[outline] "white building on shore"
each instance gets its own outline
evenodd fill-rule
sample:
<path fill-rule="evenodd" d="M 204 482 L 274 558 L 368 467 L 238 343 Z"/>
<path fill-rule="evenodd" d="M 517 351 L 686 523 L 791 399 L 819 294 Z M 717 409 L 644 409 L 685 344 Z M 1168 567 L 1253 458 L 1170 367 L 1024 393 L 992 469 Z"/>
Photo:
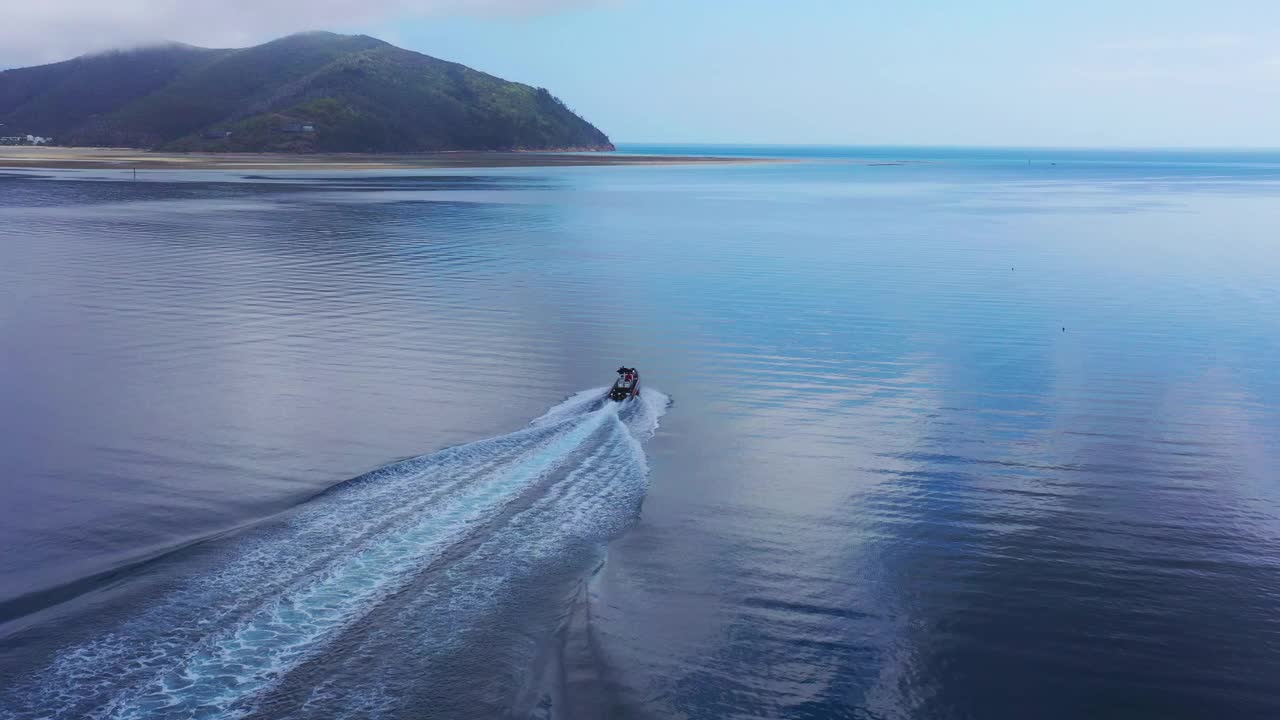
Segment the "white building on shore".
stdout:
<path fill-rule="evenodd" d="M 47 145 L 52 144 L 52 139 L 41 136 L 29 135 L 23 136 L 19 135 L 13 136 L 0 136 L 0 145 L 12 146 L 29 145 Z"/>

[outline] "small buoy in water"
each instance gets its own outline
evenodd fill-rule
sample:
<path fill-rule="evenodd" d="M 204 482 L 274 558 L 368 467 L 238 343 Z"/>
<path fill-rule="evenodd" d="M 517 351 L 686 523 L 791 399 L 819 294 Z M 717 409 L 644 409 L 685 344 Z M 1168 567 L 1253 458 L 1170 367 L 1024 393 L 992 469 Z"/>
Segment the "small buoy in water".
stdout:
<path fill-rule="evenodd" d="M 1062 327 L 1062 332 L 1065 332 L 1065 327 Z"/>

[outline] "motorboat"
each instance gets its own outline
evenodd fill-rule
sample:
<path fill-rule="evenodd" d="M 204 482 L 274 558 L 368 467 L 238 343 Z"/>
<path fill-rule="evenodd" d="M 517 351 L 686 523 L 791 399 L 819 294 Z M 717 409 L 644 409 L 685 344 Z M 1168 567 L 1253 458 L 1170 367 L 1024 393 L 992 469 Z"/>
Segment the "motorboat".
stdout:
<path fill-rule="evenodd" d="M 618 375 L 607 396 L 609 400 L 620 402 L 639 397 L 640 389 L 640 376 L 636 369 L 623 366 L 617 370 Z"/>

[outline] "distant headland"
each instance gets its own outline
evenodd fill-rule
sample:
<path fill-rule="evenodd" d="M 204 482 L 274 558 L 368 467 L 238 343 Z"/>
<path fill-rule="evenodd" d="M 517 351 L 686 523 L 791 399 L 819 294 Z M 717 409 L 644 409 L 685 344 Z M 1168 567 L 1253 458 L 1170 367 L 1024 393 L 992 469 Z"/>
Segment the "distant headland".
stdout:
<path fill-rule="evenodd" d="M 371 37 L 315 32 L 293 35 L 250 48 L 212 49 L 173 44 L 93 54 L 58 63 L 0 72 L 0 135 L 15 145 L 31 136 L 63 146 L 132 148 L 176 152 L 225 153 L 416 153 L 455 150 L 484 151 L 613 151 L 609 138 L 545 89 L 507 81 L 470 68 L 397 47 Z"/>

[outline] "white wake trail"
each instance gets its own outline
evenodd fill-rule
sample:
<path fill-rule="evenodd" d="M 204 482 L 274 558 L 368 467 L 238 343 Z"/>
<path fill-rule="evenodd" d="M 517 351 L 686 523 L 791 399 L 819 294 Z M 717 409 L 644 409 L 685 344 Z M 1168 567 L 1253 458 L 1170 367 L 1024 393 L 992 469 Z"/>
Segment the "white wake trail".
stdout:
<path fill-rule="evenodd" d="M 94 640 L 64 650 L 46 671 L 15 685 L 21 689 L 13 718 L 233 718 L 249 713 L 254 698 L 274 686 L 300 664 L 326 650 L 336 638 L 483 529 L 529 492 L 542 493 L 509 524 L 513 528 L 476 545 L 477 557 L 517 551 L 531 557 L 556 552 L 577 528 L 592 527 L 596 517 L 610 517 L 606 505 L 615 494 L 637 508 L 647 470 L 639 443 L 655 431 L 669 399 L 648 388 L 639 401 L 622 404 L 601 401 L 604 388 L 575 394 L 520 431 L 393 464 L 342 486 L 296 511 L 282 527 L 234 541 L 230 559 L 223 565 Z"/>

